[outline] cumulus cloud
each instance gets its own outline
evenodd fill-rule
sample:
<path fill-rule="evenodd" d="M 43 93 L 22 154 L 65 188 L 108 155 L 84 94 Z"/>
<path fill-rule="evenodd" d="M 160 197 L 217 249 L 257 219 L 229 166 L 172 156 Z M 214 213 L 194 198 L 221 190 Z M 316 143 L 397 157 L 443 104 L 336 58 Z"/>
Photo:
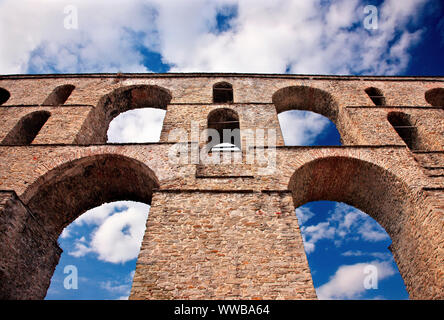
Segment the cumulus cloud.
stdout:
<path fill-rule="evenodd" d="M 132 281 L 135 273 L 133 270 L 130 274 L 121 281 L 110 281 L 100 282 L 100 287 L 108 292 L 113 295 L 117 295 L 116 301 L 117 300 L 128 300 L 131 289 L 131 287 Z"/>
<path fill-rule="evenodd" d="M 296 209 L 296 215 L 298 219 L 300 225 L 304 224 L 315 215 L 309 208 L 305 207 L 301 207 Z"/>
<path fill-rule="evenodd" d="M 330 212 L 326 221 L 311 225 L 304 224 L 313 216 L 310 211 L 303 207 L 296 210 L 296 214 L 301 225 L 301 231 L 304 242 L 305 252 L 309 254 L 315 251 L 317 243 L 321 240 L 332 240 L 337 247 L 341 246 L 344 242 L 361 240 L 374 242 L 388 240 L 389 237 L 383 228 L 374 220 L 366 214 L 357 209 L 342 203 L 337 203 L 333 212 Z"/>
<path fill-rule="evenodd" d="M 158 8 L 159 15 L 155 17 L 158 24 L 160 49 L 165 60 L 173 65 L 172 71 L 227 71 L 250 72 L 284 72 L 288 70 L 294 73 L 378 73 L 382 74 L 397 73 L 405 69 L 409 60 L 408 49 L 416 43 L 421 31 L 418 27 L 413 33 L 406 30 L 411 17 L 420 10 L 426 0 L 408 0 L 406 4 L 395 0 L 386 0 L 379 10 L 380 16 L 378 29 L 370 32 L 363 27 L 365 3 L 356 0 L 320 1 L 283 1 L 249 0 L 236 2 L 226 1 L 237 6 L 237 15 L 231 22 L 232 29 L 217 35 L 210 33 L 203 26 L 217 7 L 225 2 L 219 1 L 211 4 L 199 2 L 199 9 L 192 13 L 199 20 L 177 34 L 173 30 L 177 27 L 167 24 L 173 17 L 177 18 L 183 8 L 167 1 Z M 192 40 L 187 42 L 183 40 L 184 34 Z M 178 23 L 182 25 L 183 18 L 179 17 Z"/>
<path fill-rule="evenodd" d="M 319 240 L 324 239 L 333 239 L 335 235 L 335 228 L 331 226 L 329 222 L 323 222 L 315 225 L 307 226 L 303 226 L 301 229 L 304 242 L 305 249 L 307 253 L 312 253 L 315 249 L 315 245 Z"/>
<path fill-rule="evenodd" d="M 333 299 L 357 299 L 361 297 L 366 290 L 365 283 L 365 278 L 369 276 L 368 266 L 372 266 L 376 268 L 378 282 L 395 274 L 395 270 L 390 262 L 386 261 L 374 261 L 366 263 L 359 263 L 352 265 L 346 265 L 340 266 L 333 276 L 329 280 L 329 281 L 316 289 L 318 298 L 322 300 Z"/>
<path fill-rule="evenodd" d="M 369 256 L 383 260 L 388 260 L 386 261 L 393 260 L 393 255 L 387 252 L 364 252 L 360 250 L 349 250 L 344 252 L 340 255 L 347 257 L 356 257 Z"/>
<path fill-rule="evenodd" d="M 149 6 L 144 5 L 141 1 L 125 1 L 125 4 L 118 0 L 97 1 L 79 0 L 75 1 L 61 0 L 25 0 L 19 1 L 5 0 L 0 2 L 0 38 L 4 44 L 0 54 L 0 69 L 2 73 L 25 73 L 32 72 L 41 73 L 62 72 L 66 73 L 89 72 L 115 72 L 122 70 L 129 72 L 145 72 L 149 71 L 142 63 L 143 57 L 137 46 L 139 41 L 153 32 L 152 22 L 155 11 Z M 65 29 L 65 20 L 68 16 L 63 9 L 69 5 L 74 5 L 78 14 L 78 29 Z"/>
<path fill-rule="evenodd" d="M 60 238 L 65 239 L 69 238 L 71 236 L 69 228 L 65 228 L 62 232 L 60 236 Z"/>
<path fill-rule="evenodd" d="M 105 205 L 91 210 L 87 212 L 75 221 L 72 228 L 84 224 L 96 226 L 89 241 L 83 237 L 74 241 L 74 249 L 68 252 L 71 256 L 80 257 L 90 253 L 96 254 L 99 260 L 114 263 L 122 263 L 137 258 L 140 249 L 140 245 L 144 234 L 146 221 L 148 216 L 149 206 L 139 203 L 128 202 L 124 201 Z"/>
<path fill-rule="evenodd" d="M 357 0 L 314 1 L 220 0 L 167 1 L 163 0 L 132 0 L 123 2 L 115 0 L 78 1 L 64 0 L 2 0 L 0 4 L 0 35 L 3 45 L 0 55 L 0 73 L 55 72 L 149 72 L 143 57 L 147 51 L 158 53 L 162 62 L 171 65 L 171 71 L 225 72 L 310 73 L 336 74 L 341 73 L 396 74 L 404 71 L 410 60 L 409 49 L 416 45 L 421 38 L 420 13 L 427 0 L 385 0 L 379 7 L 379 21 L 377 30 L 367 30 L 363 27 L 365 2 Z M 79 29 L 64 29 L 65 6 L 73 4 L 78 9 Z M 218 29 L 217 17 L 225 14 L 227 18 L 222 29 Z"/>
<path fill-rule="evenodd" d="M 316 139 L 330 123 L 329 119 L 323 116 L 313 112 L 293 110 L 285 112 L 279 114 L 278 117 L 282 132 L 285 144 L 289 146 L 294 145 L 310 145 L 314 143 Z"/>
<path fill-rule="evenodd" d="M 162 126 L 166 111 L 152 108 L 146 108 L 144 109 L 140 109 L 132 110 L 122 113 L 111 122 L 108 131 L 108 142 L 117 142 L 121 143 L 132 142 L 155 142 L 159 141 Z"/>
<path fill-rule="evenodd" d="M 384 240 L 388 238 L 387 234 L 380 226 L 376 224 L 371 221 L 365 221 L 359 228 L 358 232 L 362 237 L 363 239 L 374 242 Z"/>

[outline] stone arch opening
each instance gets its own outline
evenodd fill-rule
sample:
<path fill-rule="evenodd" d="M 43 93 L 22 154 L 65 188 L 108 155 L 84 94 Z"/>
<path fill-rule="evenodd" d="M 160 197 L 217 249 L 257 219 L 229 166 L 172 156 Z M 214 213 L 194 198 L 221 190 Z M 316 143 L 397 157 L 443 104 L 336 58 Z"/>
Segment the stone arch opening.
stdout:
<path fill-rule="evenodd" d="M 43 243 L 42 247 L 48 247 L 52 250 L 35 250 L 28 253 L 27 259 L 31 259 L 36 270 L 22 273 L 17 276 L 22 278 L 16 280 L 21 286 L 20 295 L 40 299 L 44 297 L 49 286 L 50 281 L 60 257 L 60 250 L 55 243 L 64 228 L 86 211 L 105 203 L 125 200 L 151 204 L 153 189 L 158 188 L 159 182 L 153 171 L 140 161 L 120 155 L 110 154 L 101 154 L 82 158 L 62 164 L 46 173 L 29 186 L 20 198 L 32 214 L 32 223 L 36 222 L 41 230 L 40 239 L 34 234 L 32 239 L 21 239 L 21 246 L 26 250 L 29 241 L 39 241 Z"/>
<path fill-rule="evenodd" d="M 216 151 L 217 150 L 241 150 L 240 122 L 238 113 L 234 110 L 229 108 L 218 108 L 210 112 L 207 119 L 207 128 L 211 130 L 208 131 L 208 139 L 210 150 Z"/>
<path fill-rule="evenodd" d="M 369 215 L 383 228 L 391 238 L 392 242 L 389 248 L 393 254 L 399 270 L 411 298 L 419 298 L 428 295 L 422 291 L 425 286 L 429 286 L 432 293 L 439 284 L 429 279 L 436 276 L 424 273 L 424 261 L 421 261 L 423 254 L 428 251 L 427 241 L 432 241 L 426 229 L 418 230 L 418 226 L 414 222 L 418 209 L 414 203 L 414 195 L 405 182 L 388 170 L 369 162 L 358 159 L 346 157 L 331 156 L 313 160 L 303 165 L 294 172 L 289 181 L 289 189 L 292 193 L 295 208 L 310 202 L 323 200 L 341 202 L 354 207 Z M 410 235 L 421 232 L 422 239 L 415 238 Z M 435 262 L 430 261 L 430 266 Z"/>
<path fill-rule="evenodd" d="M 370 87 L 365 89 L 366 94 L 367 94 L 372 101 L 376 106 L 385 106 L 386 104 L 386 100 L 382 91 L 382 90 L 379 89 L 374 87 Z"/>
<path fill-rule="evenodd" d="M 159 184 L 154 172 L 141 162 L 124 156 L 107 154 L 78 159 L 60 166 L 50 171 L 31 185 L 23 195 L 24 201 L 35 215 L 38 216 L 49 232 L 59 235 L 65 227 L 84 212 L 101 204 L 121 200 L 126 200 L 142 202 L 150 204 L 153 189 L 157 188 Z"/>
<path fill-rule="evenodd" d="M 219 82 L 213 85 L 213 103 L 233 103 L 233 88 L 231 84 L 227 82 Z"/>
<path fill-rule="evenodd" d="M 45 300 L 85 299 L 90 300 L 105 300 L 128 299 L 136 267 L 136 263 L 140 250 L 145 231 L 150 209 L 149 204 L 131 201 L 118 201 L 105 204 L 87 211 L 65 228 L 58 239 L 58 243 L 63 252 L 52 276 Z M 92 280 L 88 281 L 79 280 L 75 282 L 76 290 L 66 290 L 65 283 L 67 276 L 74 271 L 84 279 Z"/>
<path fill-rule="evenodd" d="M 435 88 L 428 90 L 425 94 L 425 98 L 428 103 L 433 106 L 439 106 L 443 107 L 444 105 L 444 88 Z"/>
<path fill-rule="evenodd" d="M 22 117 L 19 121 L 3 140 L 1 144 L 10 145 L 30 145 L 36 137 L 40 131 L 51 115 L 49 111 L 36 111 Z"/>
<path fill-rule="evenodd" d="M 99 143 L 106 143 L 107 139 L 107 132 L 109 128 L 110 122 L 120 114 L 130 110 L 137 109 L 152 108 L 166 110 L 167 106 L 170 102 L 172 98 L 171 93 L 167 89 L 154 85 L 133 85 L 116 89 L 112 92 L 104 96 L 100 99 L 98 104 L 89 114 L 85 122 L 75 140 L 75 142 L 80 144 Z"/>
<path fill-rule="evenodd" d="M 331 145 L 340 145 L 342 137 L 338 124 L 339 118 L 339 106 L 337 102 L 331 94 L 321 89 L 305 86 L 289 86 L 281 89 L 275 92 L 272 97 L 272 101 L 276 108 L 281 128 L 281 131 L 287 144 L 288 139 L 285 139 L 287 129 L 302 138 L 296 140 L 290 145 L 315 145 L 314 140 L 315 136 L 320 133 L 320 126 L 328 130 L 328 134 L 333 137 L 327 144 L 325 140 L 322 144 Z"/>
<path fill-rule="evenodd" d="M 378 298 L 403 300 L 408 298 L 408 294 L 401 276 L 389 248 L 391 241 L 390 237 L 380 225 L 370 216 L 356 208 L 343 203 L 330 201 L 316 201 L 307 203 L 296 209 L 296 214 L 300 228 L 306 253 L 318 299 L 360 299 L 373 299 Z M 369 268 L 378 270 L 373 274 L 379 277 L 365 287 L 366 272 Z"/>
<path fill-rule="evenodd" d="M 413 150 L 417 150 L 421 149 L 421 145 L 416 126 L 413 125 L 411 117 L 407 114 L 402 112 L 391 112 L 387 115 L 387 119 L 397 133 L 405 143 L 409 149 Z"/>
<path fill-rule="evenodd" d="M 8 101 L 10 97 L 10 93 L 9 91 L 5 89 L 0 87 L 0 105 L 1 105 Z"/>
<path fill-rule="evenodd" d="M 72 93 L 75 88 L 75 86 L 74 85 L 66 84 L 67 85 L 62 85 L 55 88 L 51 94 L 46 98 L 42 105 L 48 105 L 55 106 L 62 105 L 67 101 L 69 97 Z"/>
<path fill-rule="evenodd" d="M 289 86 L 281 89 L 275 92 L 272 97 L 272 101 L 276 108 L 278 114 L 285 111 L 292 110 L 303 110 L 318 113 L 328 118 L 336 124 L 339 109 L 338 104 L 330 93 L 320 89 L 306 86 Z"/>

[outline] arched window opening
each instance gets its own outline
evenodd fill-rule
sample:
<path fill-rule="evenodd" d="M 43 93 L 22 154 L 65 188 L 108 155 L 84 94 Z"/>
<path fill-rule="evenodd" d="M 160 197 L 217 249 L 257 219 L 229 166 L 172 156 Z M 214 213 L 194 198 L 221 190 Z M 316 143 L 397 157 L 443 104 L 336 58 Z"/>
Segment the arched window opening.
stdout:
<path fill-rule="evenodd" d="M 110 93 L 103 96 L 99 101 L 97 106 L 90 112 L 79 133 L 75 139 L 75 143 L 81 144 L 100 143 L 106 143 L 107 141 L 118 142 L 129 141 L 134 142 L 131 133 L 131 128 L 125 129 L 128 133 L 130 137 L 129 139 L 113 136 L 109 131 L 111 121 L 118 117 L 119 115 L 131 110 L 152 108 L 157 109 L 166 110 L 168 105 L 172 98 L 171 92 L 164 88 L 154 85 L 131 85 L 116 89 Z M 144 135 L 138 135 L 136 142 L 147 142 Z M 133 116 L 123 116 L 122 119 L 127 120 Z M 147 119 L 144 111 L 142 111 L 143 119 Z M 149 130 L 149 126 L 145 126 L 143 130 Z M 129 115 L 140 114 L 136 112 L 127 114 Z M 158 114 L 153 116 L 158 119 Z M 117 119 L 117 124 L 121 121 Z M 102 124 L 97 127 L 97 123 Z M 140 124 L 140 118 L 137 122 Z"/>
<path fill-rule="evenodd" d="M 81 285 L 87 290 L 91 288 L 81 280 L 81 272 L 87 268 L 94 269 L 98 279 L 104 280 L 99 285 L 109 291 L 113 288 L 124 284 L 126 289 L 113 292 L 123 296 L 128 295 L 132 282 L 128 279 L 122 279 L 130 276 L 130 272 L 121 278 L 112 280 L 101 277 L 101 272 L 107 262 L 107 270 L 116 269 L 119 264 L 128 264 L 122 270 L 128 270 L 134 267 L 145 228 L 148 211 L 147 205 L 151 205 L 153 190 L 159 188 L 159 181 L 152 170 L 145 164 L 135 159 L 116 154 L 103 154 L 82 157 L 68 161 L 48 171 L 30 184 L 21 197 L 35 219 L 29 223 L 31 229 L 36 222 L 45 232 L 45 237 L 38 239 L 46 250 L 36 250 L 29 253 L 39 266 L 46 266 L 39 269 L 39 276 L 20 271 L 20 277 L 13 281 L 27 284 L 34 298 L 45 297 L 61 253 L 53 241 L 58 238 L 62 247 L 64 240 L 71 241 L 71 245 L 67 249 L 66 262 L 76 260 L 68 265 L 78 266 L 79 275 L 78 290 L 72 290 L 72 294 L 84 294 L 80 290 Z M 85 296 L 85 298 L 111 298 L 101 291 L 102 296 Z M 54 292 L 49 292 L 48 298 L 55 299 Z M 60 265 L 59 275 L 67 265 Z M 24 251 L 31 240 L 26 240 L 24 246 Z M 86 263 L 89 258 L 93 259 L 90 264 Z M 125 201 L 125 203 L 114 203 L 117 201 Z M 135 204 L 127 201 L 141 202 Z M 68 298 L 71 293 L 65 292 Z M 23 237 L 30 236 L 27 232 Z M 82 264 L 85 269 L 79 269 Z M 117 285 L 118 279 L 122 284 Z M 76 295 L 77 299 L 83 298 Z"/>
<path fill-rule="evenodd" d="M 386 104 L 386 100 L 384 96 L 382 91 L 379 89 L 374 87 L 370 87 L 366 89 L 365 90 L 365 91 L 369 97 L 373 102 L 376 106 L 385 106 Z"/>
<path fill-rule="evenodd" d="M 398 134 L 408 147 L 408 148 L 412 150 L 416 150 L 421 149 L 419 142 L 417 128 L 412 123 L 409 115 L 401 112 L 390 112 L 387 117 L 388 120 Z"/>
<path fill-rule="evenodd" d="M 288 188 L 291 192 L 295 209 L 313 201 L 331 201 L 344 203 L 366 213 L 377 222 L 391 238 L 390 250 L 395 258 L 410 298 L 425 296 L 422 290 L 426 285 L 438 290 L 439 285 L 430 280 L 440 275 L 431 266 L 438 263 L 436 257 L 431 257 L 429 261 L 424 262 L 422 255 L 426 252 L 436 250 L 438 241 L 434 238 L 432 233 L 428 230 L 427 225 L 419 226 L 411 222 L 416 217 L 421 215 L 420 208 L 413 206 L 416 196 L 409 183 L 404 180 L 408 168 L 398 168 L 394 166 L 395 161 L 387 157 L 386 161 L 382 161 L 378 164 L 347 155 L 320 156 L 297 167 L 290 178 Z M 320 235 L 324 233 L 336 234 L 337 227 L 331 227 L 327 224 L 318 224 L 305 230 L 307 232 L 322 228 Z M 404 235 L 410 232 L 416 232 L 422 236 L 406 240 Z M 345 221 L 352 222 L 356 219 L 351 214 Z M 431 267 L 422 266 L 422 262 Z M 310 240 L 306 234 L 306 240 Z"/>
<path fill-rule="evenodd" d="M 341 145 L 341 137 L 334 123 L 330 119 L 314 112 L 296 110 L 284 111 L 278 115 L 279 122 L 284 141 L 286 146 L 318 146 Z"/>
<path fill-rule="evenodd" d="M 327 91 L 317 88 L 306 86 L 290 86 L 277 90 L 272 97 L 272 101 L 276 108 L 283 137 L 286 145 L 303 145 L 307 146 L 314 145 L 341 145 L 341 136 L 336 126 L 339 107 L 333 96 Z"/>
<path fill-rule="evenodd" d="M 10 145 L 27 145 L 31 144 L 37 135 L 49 118 L 51 114 L 47 111 L 36 111 L 24 116 L 8 134 L 3 140 L 1 144 Z"/>
<path fill-rule="evenodd" d="M 409 297 L 404 283 L 392 254 L 388 248 L 391 243 L 391 239 L 384 229 L 373 219 L 362 211 L 343 203 L 330 201 L 314 201 L 303 205 L 296 209 L 296 215 L 298 219 L 306 253 L 318 299 L 338 299 L 343 300 L 354 299 L 358 300 L 379 299 L 396 299 L 403 300 Z"/>
<path fill-rule="evenodd" d="M 75 88 L 75 86 L 71 85 L 67 84 L 69 85 L 63 85 L 56 87 L 53 91 L 46 99 L 43 103 L 43 105 L 50 105 L 54 106 L 63 105 L 68 99 L 71 94 Z"/>
<path fill-rule="evenodd" d="M 228 108 L 219 108 L 209 113 L 207 129 L 214 129 L 209 131 L 208 142 L 209 142 L 210 150 L 215 151 L 237 151 L 241 150 L 240 126 L 239 117 L 236 111 Z"/>
<path fill-rule="evenodd" d="M 427 102 L 433 106 L 439 106 L 444 107 L 444 88 L 433 88 L 435 89 L 428 90 L 425 94 L 425 98 Z"/>
<path fill-rule="evenodd" d="M 137 258 L 145 231 L 145 227 L 150 208 L 148 204 L 130 201 L 119 201 L 105 204 L 87 211 L 66 227 L 58 238 L 58 242 L 63 251 L 58 264 L 51 279 L 51 283 L 46 295 L 45 300 L 64 300 L 71 299 L 106 300 L 127 299 L 130 293 Z M 68 290 L 64 287 L 66 276 L 74 271 L 78 271 L 80 280 L 73 284 L 77 285 L 76 290 Z M 76 269 L 69 269 L 74 265 Z"/>
<path fill-rule="evenodd" d="M 10 97 L 10 93 L 9 91 L 5 89 L 0 87 L 0 105 L 1 105 L 8 101 Z"/>
<path fill-rule="evenodd" d="M 295 110 L 311 111 L 322 115 L 328 118 L 336 124 L 339 107 L 337 102 L 331 94 L 324 90 L 307 86 L 288 86 L 290 87 L 285 87 L 275 92 L 272 97 L 272 101 L 276 108 L 276 112 L 279 114 L 284 111 Z"/>
<path fill-rule="evenodd" d="M 213 87 L 213 103 L 233 103 L 233 88 L 231 84 L 227 82 L 218 82 L 220 83 L 216 83 Z"/>
<path fill-rule="evenodd" d="M 152 108 L 145 108 L 141 109 L 130 110 L 120 114 L 111 121 L 107 133 L 107 143 L 134 143 L 157 142 L 159 141 L 166 112 L 165 110 Z"/>

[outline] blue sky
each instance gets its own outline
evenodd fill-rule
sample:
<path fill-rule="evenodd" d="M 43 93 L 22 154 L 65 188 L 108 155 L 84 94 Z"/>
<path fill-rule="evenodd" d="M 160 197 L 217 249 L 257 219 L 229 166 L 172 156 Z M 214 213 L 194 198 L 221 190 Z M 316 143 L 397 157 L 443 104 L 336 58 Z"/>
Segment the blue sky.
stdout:
<path fill-rule="evenodd" d="M 0 0 L 0 74 L 23 74 L 121 72 L 242 72 L 265 73 L 444 76 L 442 57 L 444 46 L 444 6 L 441 0 L 386 0 L 382 1 L 348 0 L 279 1 L 259 0 L 195 0 L 185 1 L 151 0 L 76 0 Z M 408 295 L 387 248 L 391 241 L 374 221 L 355 209 L 328 202 L 318 202 L 305 205 L 297 210 L 318 295 L 324 298 L 357 299 L 405 299 Z M 144 225 L 149 208 L 143 205 L 126 202 L 99 207 L 83 215 L 64 232 L 59 240 L 64 251 L 47 295 L 47 299 L 115 299 L 128 297 L 142 232 L 139 225 Z M 333 124 L 322 116 L 306 112 L 288 112 L 278 115 L 287 145 L 339 145 L 339 136 Z M 145 142 L 157 141 L 164 112 L 157 110 L 133 110 L 120 115 L 111 123 L 108 135 L 110 142 Z M 355 283 L 362 283 L 362 269 L 368 262 L 378 266 L 381 277 L 378 290 L 364 290 Z M 79 289 L 67 290 L 63 288 L 64 268 L 67 264 L 77 266 L 79 274 Z M 371 30 L 364 28 L 366 5 L 375 5 L 378 10 L 378 27 Z"/>

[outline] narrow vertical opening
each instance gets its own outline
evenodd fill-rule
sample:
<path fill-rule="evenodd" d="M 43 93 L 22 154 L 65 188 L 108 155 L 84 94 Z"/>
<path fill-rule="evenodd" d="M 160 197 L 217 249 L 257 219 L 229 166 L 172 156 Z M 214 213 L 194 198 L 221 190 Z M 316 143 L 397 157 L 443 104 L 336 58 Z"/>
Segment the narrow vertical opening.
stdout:
<path fill-rule="evenodd" d="M 228 108 L 221 108 L 211 111 L 208 117 L 208 139 L 210 150 L 214 151 L 231 150 L 239 151 L 241 146 L 239 117 L 236 111 Z"/>
<path fill-rule="evenodd" d="M 0 105 L 1 105 L 8 101 L 10 97 L 10 92 L 7 90 L 3 88 L 0 88 Z"/>
<path fill-rule="evenodd" d="M 428 103 L 433 106 L 444 106 L 444 88 L 433 88 L 435 89 L 428 90 L 425 94 L 425 98 Z"/>
<path fill-rule="evenodd" d="M 405 142 L 409 149 L 415 150 L 420 149 L 419 146 L 418 135 L 416 126 L 413 125 L 409 115 L 401 112 L 389 112 L 387 119 L 404 142 Z"/>
<path fill-rule="evenodd" d="M 2 144 L 11 145 L 27 145 L 31 144 L 36 137 L 39 132 L 49 118 L 51 114 L 46 111 L 36 111 L 24 116 L 8 134 L 2 142 Z"/>
<path fill-rule="evenodd" d="M 386 105 L 386 100 L 384 96 L 382 91 L 379 89 L 374 87 L 370 87 L 370 88 L 365 89 L 365 91 L 369 97 L 373 102 L 376 106 L 382 106 Z"/>
<path fill-rule="evenodd" d="M 62 105 L 66 102 L 71 94 L 75 88 L 75 86 L 71 85 L 67 84 L 69 85 L 63 85 L 59 86 L 53 90 L 53 91 L 46 99 L 43 103 L 43 105 L 54 105 L 52 106 Z"/>
<path fill-rule="evenodd" d="M 233 103 L 233 89 L 231 84 L 227 82 L 218 82 L 220 83 L 216 83 L 213 87 L 213 103 Z"/>

